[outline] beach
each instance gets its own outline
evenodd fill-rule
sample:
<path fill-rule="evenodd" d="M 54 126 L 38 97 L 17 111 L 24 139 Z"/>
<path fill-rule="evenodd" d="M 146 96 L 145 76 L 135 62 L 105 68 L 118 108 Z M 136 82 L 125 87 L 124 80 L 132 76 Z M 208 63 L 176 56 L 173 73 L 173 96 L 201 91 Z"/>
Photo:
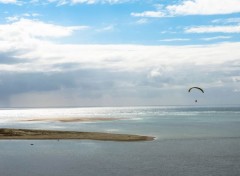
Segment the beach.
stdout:
<path fill-rule="evenodd" d="M 55 118 L 57 117 L 53 118 L 34 118 L 22 119 L 19 121 L 34 122 L 41 121 L 58 122 L 56 121 L 63 122 L 92 122 L 105 121 L 122 120 L 125 118 L 112 118 L 96 117 L 84 117 L 78 118 L 74 117 L 76 118 L 70 117 L 72 118 L 60 117 Z"/>
<path fill-rule="evenodd" d="M 18 129 L 0 128 L 0 140 L 3 139 L 19 139 L 17 140 L 23 139 L 28 140 L 32 139 L 36 140 L 36 139 L 40 140 L 49 139 L 47 140 L 54 139 L 58 139 L 56 140 L 63 139 L 78 139 L 93 140 L 114 141 L 150 141 L 154 139 L 154 137 L 146 136 L 135 135 L 125 134 L 104 133 L 98 132 L 88 132 L 68 131 L 64 131 L 44 130 L 36 130 L 22 129 Z"/>
<path fill-rule="evenodd" d="M 150 136 L 137 135 L 129 134 L 117 134 L 113 133 L 95 132 L 72 131 L 63 131 L 36 129 L 24 129 L 4 128 L 0 128 L 0 140 L 3 139 L 18 139 L 18 140 L 22 139 L 30 140 L 30 139 L 34 140 L 39 139 L 37 140 L 62 139 L 78 139 L 93 140 L 114 141 L 150 141 L 154 140 L 154 137 Z M 125 118 L 114 118 L 94 117 L 68 118 L 61 118 L 57 117 L 59 118 L 54 117 L 56 118 L 32 118 L 22 119 L 19 121 L 26 122 L 61 122 L 65 123 L 69 122 L 91 122 L 108 121 L 121 120 Z"/>

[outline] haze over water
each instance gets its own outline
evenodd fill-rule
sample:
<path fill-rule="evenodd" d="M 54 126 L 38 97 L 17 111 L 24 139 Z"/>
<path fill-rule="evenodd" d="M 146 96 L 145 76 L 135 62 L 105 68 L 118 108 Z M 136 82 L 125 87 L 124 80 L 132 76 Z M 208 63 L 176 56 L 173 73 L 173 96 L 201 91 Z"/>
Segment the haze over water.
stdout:
<path fill-rule="evenodd" d="M 0 118 L 0 128 L 20 128 L 65 130 L 90 131 L 135 134 L 147 135 L 156 137 L 155 141 L 139 142 L 113 142 L 86 140 L 46 140 L 42 141 L 38 140 L 31 141 L 27 140 L 4 140 L 0 141 L 0 175 L 16 176 L 37 175 L 56 175 L 61 176 L 76 175 L 86 175 L 91 176 L 98 175 L 102 176 L 123 175 L 135 176 L 146 175 L 152 176 L 159 175 L 177 175 L 184 176 L 188 175 L 235 176 L 240 175 L 240 107 L 223 107 L 155 106 L 155 107 L 87 108 L 65 108 L 19 109 L 1 109 Z M 22 119 L 47 118 L 56 118 L 59 117 L 73 118 L 86 117 L 122 118 L 123 120 L 94 122 L 70 122 L 66 123 L 54 121 L 37 121 L 33 122 L 21 121 Z"/>

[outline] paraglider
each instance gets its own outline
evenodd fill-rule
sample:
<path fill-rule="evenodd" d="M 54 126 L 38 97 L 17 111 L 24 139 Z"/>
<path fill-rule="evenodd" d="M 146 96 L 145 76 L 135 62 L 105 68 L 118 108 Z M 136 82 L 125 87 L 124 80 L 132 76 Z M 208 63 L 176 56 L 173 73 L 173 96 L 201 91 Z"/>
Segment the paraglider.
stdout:
<path fill-rule="evenodd" d="M 198 87 L 193 87 L 189 88 L 188 92 L 191 92 L 192 89 L 197 89 L 201 91 L 203 94 L 204 92 L 204 90 L 202 88 Z M 197 103 L 197 100 L 195 100 L 195 103 Z"/>
<path fill-rule="evenodd" d="M 203 94 L 204 92 L 204 90 L 202 88 L 198 87 L 192 87 L 187 91 L 189 92 L 193 89 L 199 89 Z"/>

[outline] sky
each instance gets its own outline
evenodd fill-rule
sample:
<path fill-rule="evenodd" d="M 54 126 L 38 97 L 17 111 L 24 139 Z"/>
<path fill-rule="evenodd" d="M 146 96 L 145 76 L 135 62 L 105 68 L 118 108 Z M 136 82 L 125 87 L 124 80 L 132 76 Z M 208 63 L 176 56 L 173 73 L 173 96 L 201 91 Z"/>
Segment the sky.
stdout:
<path fill-rule="evenodd" d="M 19 107 L 54 107 L 77 106 L 130 106 L 165 105 L 209 105 L 240 104 L 240 0 L 131 0 L 4 0 L 0 0 L 0 107 L 8 108 Z M 193 89 L 189 94 L 188 89 L 193 86 L 203 87 L 205 94 Z"/>

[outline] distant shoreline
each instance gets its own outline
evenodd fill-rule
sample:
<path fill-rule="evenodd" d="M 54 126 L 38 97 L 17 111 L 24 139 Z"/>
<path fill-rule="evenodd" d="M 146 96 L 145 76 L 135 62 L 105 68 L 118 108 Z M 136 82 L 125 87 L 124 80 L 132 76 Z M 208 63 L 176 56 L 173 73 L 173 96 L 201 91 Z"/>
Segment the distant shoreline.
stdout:
<path fill-rule="evenodd" d="M 64 131 L 46 130 L 22 129 L 2 128 L 0 128 L 0 140 L 13 140 L 11 139 L 20 140 L 48 140 L 69 139 L 77 139 L 82 140 L 80 139 L 91 140 L 114 141 L 124 141 L 128 142 L 135 141 L 150 141 L 154 140 L 154 137 L 148 136 L 135 135 L 127 134 L 117 134 L 111 133 L 93 132 L 89 132 L 69 131 Z"/>
<path fill-rule="evenodd" d="M 126 118 L 113 118 L 97 117 L 83 117 L 75 118 L 71 117 L 69 118 L 63 117 L 65 118 L 39 118 L 23 119 L 19 121 L 23 121 L 29 122 L 46 121 L 50 121 L 67 122 L 90 122 L 103 121 L 107 121 L 122 120 Z"/>

